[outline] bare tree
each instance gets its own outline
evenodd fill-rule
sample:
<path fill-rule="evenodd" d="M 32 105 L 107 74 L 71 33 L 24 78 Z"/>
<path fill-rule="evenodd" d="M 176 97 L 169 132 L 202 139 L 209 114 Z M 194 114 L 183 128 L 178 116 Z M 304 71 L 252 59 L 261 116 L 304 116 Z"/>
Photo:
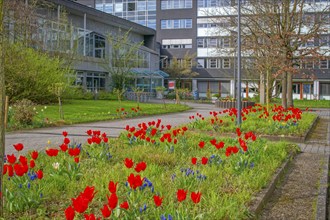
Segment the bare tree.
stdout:
<path fill-rule="evenodd" d="M 188 51 L 182 59 L 175 57 L 172 58 L 169 65 L 165 68 L 164 69 L 168 74 L 169 72 L 170 77 L 175 79 L 176 81 L 176 88 L 181 88 L 182 86 L 182 79 L 190 79 L 193 77 L 198 75 L 198 73 L 193 71 L 192 68 L 197 65 L 196 64 L 195 60 L 196 56 L 196 54 L 189 54 L 189 52 Z"/>
<path fill-rule="evenodd" d="M 276 76 L 280 76 L 282 80 L 282 105 L 286 108 L 293 105 L 292 83 L 293 75 L 297 73 L 312 76 L 311 71 L 302 72 L 299 68 L 303 62 L 317 62 L 326 55 L 326 51 L 321 51 L 322 44 L 318 44 L 321 34 L 327 34 L 325 26 L 329 24 L 329 11 L 330 7 L 327 3 L 309 4 L 304 0 L 251 0 L 242 6 L 242 12 L 243 18 L 241 22 L 242 34 L 246 40 L 242 42 L 242 49 L 247 51 L 255 60 L 256 66 L 263 67 L 260 71 L 260 75 L 270 70 L 271 75 Z M 237 14 L 237 7 L 233 6 L 226 10 L 211 12 L 215 15 L 230 15 Z M 229 20 L 231 23 L 227 29 L 235 30 L 237 21 L 232 16 Z M 264 61 L 268 58 L 268 62 Z M 272 65 L 264 65 L 267 63 Z"/>
<path fill-rule="evenodd" d="M 130 30 L 126 32 L 119 30 L 117 34 L 114 35 L 108 34 L 107 39 L 109 46 L 110 44 L 109 53 L 107 59 L 110 62 L 106 65 L 104 65 L 104 69 L 110 73 L 112 79 L 113 87 L 117 89 L 122 90 L 125 88 L 132 77 L 132 68 L 139 66 L 139 50 L 143 43 L 144 42 L 131 42 L 130 37 Z"/>

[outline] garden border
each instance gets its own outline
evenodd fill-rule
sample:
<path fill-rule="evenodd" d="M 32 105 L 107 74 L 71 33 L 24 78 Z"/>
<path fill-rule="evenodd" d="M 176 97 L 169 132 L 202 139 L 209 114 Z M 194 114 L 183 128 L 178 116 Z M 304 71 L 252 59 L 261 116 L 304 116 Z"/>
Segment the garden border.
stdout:
<path fill-rule="evenodd" d="M 264 138 L 270 141 L 285 141 L 297 143 L 304 143 L 306 140 L 311 131 L 316 125 L 320 117 L 318 116 L 316 116 L 316 117 L 302 136 L 294 136 L 276 135 L 258 134 L 256 135 L 260 138 Z M 218 135 L 222 137 L 230 137 L 234 138 L 238 135 L 235 133 L 223 132 L 219 134 L 215 133 Z"/>
<path fill-rule="evenodd" d="M 297 136 L 290 136 L 280 135 L 276 136 L 272 135 L 259 135 L 259 137 L 269 139 L 267 140 L 275 141 L 279 141 L 279 140 L 283 141 L 296 142 L 300 143 L 304 143 L 307 137 L 310 133 L 312 129 L 316 126 L 317 121 L 319 120 L 319 116 L 316 116 L 316 117 L 310 125 L 308 129 L 305 132 L 303 136 L 295 137 Z"/>
<path fill-rule="evenodd" d="M 327 205 L 328 192 L 329 178 L 328 174 L 329 170 L 329 163 L 330 157 L 328 154 L 326 157 L 326 160 L 323 166 L 323 171 L 322 171 L 319 183 L 318 196 L 317 201 L 316 220 L 320 220 L 329 219 L 330 215 L 328 212 L 328 219 L 327 216 Z"/>
<path fill-rule="evenodd" d="M 249 205 L 249 211 L 251 212 L 254 217 L 256 217 L 260 214 L 264 207 L 270 199 L 275 189 L 277 184 L 281 181 L 287 172 L 288 169 L 293 159 L 299 152 L 297 151 L 298 152 L 293 152 L 288 156 L 286 160 L 276 172 L 273 176 L 269 184 L 263 189 L 256 194 L 255 194 L 253 199 L 252 200 L 251 205 Z"/>

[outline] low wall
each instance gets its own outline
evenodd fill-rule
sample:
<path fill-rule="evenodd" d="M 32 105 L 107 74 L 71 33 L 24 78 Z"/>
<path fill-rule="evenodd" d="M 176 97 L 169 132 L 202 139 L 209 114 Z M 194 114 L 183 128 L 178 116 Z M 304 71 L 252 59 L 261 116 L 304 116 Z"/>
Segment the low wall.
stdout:
<path fill-rule="evenodd" d="M 235 101 L 221 101 L 217 100 L 216 102 L 215 100 L 215 105 L 216 107 L 228 109 L 229 108 L 237 108 L 237 102 Z M 247 101 L 242 101 L 241 104 L 242 102 L 241 106 L 242 108 L 246 108 L 250 106 L 254 106 L 255 104 L 255 102 Z"/>

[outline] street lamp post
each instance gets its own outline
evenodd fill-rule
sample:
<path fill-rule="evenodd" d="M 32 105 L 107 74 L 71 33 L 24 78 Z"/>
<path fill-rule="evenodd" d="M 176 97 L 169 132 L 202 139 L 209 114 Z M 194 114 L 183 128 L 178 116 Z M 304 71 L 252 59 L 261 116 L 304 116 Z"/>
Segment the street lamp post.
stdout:
<path fill-rule="evenodd" d="M 238 0 L 238 28 L 237 51 L 238 49 L 237 58 L 237 125 L 240 126 L 242 122 L 241 115 L 241 30 L 240 26 L 241 20 L 241 0 Z"/>

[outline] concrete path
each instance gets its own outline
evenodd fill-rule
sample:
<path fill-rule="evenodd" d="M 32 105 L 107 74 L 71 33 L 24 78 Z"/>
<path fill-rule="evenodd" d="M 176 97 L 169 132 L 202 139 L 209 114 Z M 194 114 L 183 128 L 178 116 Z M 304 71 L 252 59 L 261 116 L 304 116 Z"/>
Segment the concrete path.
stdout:
<path fill-rule="evenodd" d="M 72 142 L 81 143 L 85 143 L 87 140 L 87 136 L 86 131 L 90 129 L 95 130 L 101 130 L 101 132 L 106 132 L 109 137 L 118 137 L 121 131 L 123 131 L 126 125 L 135 126 L 140 123 L 161 119 L 163 124 L 165 125 L 169 124 L 173 126 L 177 126 L 181 124 L 190 122 L 189 116 L 196 115 L 196 112 L 208 117 L 210 111 L 220 111 L 221 109 L 217 108 L 213 105 L 209 104 L 187 103 L 183 103 L 192 107 L 193 109 L 184 112 L 167 114 L 163 115 L 143 117 L 130 119 L 106 121 L 90 123 L 79 124 L 68 126 L 57 127 L 36 129 L 25 131 L 6 133 L 5 146 L 5 153 L 10 154 L 15 152 L 12 144 L 23 143 L 25 147 L 24 152 L 31 150 L 40 150 L 48 146 L 51 147 L 58 147 L 63 141 L 62 131 L 67 131 Z M 163 103 L 157 100 L 151 100 L 154 102 Z M 50 140 L 51 145 L 46 144 Z M 174 103 L 170 101 L 165 101 L 168 103 Z"/>

